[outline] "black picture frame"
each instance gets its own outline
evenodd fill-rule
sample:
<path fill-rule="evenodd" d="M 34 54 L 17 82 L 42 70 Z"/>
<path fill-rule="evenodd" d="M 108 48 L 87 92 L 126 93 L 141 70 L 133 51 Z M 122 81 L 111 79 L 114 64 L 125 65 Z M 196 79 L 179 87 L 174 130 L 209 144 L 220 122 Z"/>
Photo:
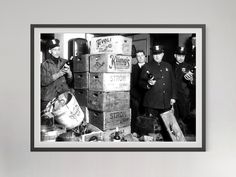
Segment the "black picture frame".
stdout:
<path fill-rule="evenodd" d="M 30 148 L 32 152 L 39 151 L 124 151 L 128 152 L 141 151 L 149 152 L 154 151 L 206 151 L 206 25 L 204 24 L 31 24 L 30 27 L 30 95 L 30 111 Z M 36 98 L 36 94 L 39 89 L 40 84 L 39 77 L 37 72 L 39 71 L 36 59 L 36 55 L 38 55 L 38 51 L 39 41 L 38 34 L 45 30 L 50 32 L 57 31 L 62 31 L 66 32 L 71 31 L 76 31 L 76 29 L 80 29 L 82 31 L 97 29 L 101 32 L 108 33 L 112 30 L 118 33 L 123 30 L 132 30 L 136 32 L 149 33 L 157 30 L 156 33 L 161 33 L 158 30 L 166 30 L 171 32 L 169 33 L 182 33 L 182 29 L 186 33 L 196 33 L 197 37 L 197 41 L 200 51 L 197 59 L 201 60 L 199 66 L 197 66 L 198 70 L 200 74 L 200 78 L 198 78 L 199 85 L 201 85 L 199 89 L 201 101 L 198 105 L 201 113 L 197 115 L 196 119 L 200 119 L 199 141 L 197 145 L 189 145 L 192 143 L 186 142 L 188 145 L 183 144 L 183 146 L 179 146 L 174 144 L 172 146 L 171 142 L 166 145 L 156 146 L 150 143 L 151 142 L 145 143 L 140 146 L 140 144 L 131 143 L 124 147 L 121 143 L 114 146 L 109 146 L 109 143 L 105 143 L 101 146 L 93 146 L 81 143 L 82 146 L 75 146 L 69 143 L 65 146 L 58 145 L 57 142 L 45 145 L 38 146 L 36 142 L 37 137 L 36 133 L 37 127 L 37 120 L 36 122 L 37 115 L 36 110 L 40 104 Z M 198 44 L 198 38 L 200 42 Z"/>

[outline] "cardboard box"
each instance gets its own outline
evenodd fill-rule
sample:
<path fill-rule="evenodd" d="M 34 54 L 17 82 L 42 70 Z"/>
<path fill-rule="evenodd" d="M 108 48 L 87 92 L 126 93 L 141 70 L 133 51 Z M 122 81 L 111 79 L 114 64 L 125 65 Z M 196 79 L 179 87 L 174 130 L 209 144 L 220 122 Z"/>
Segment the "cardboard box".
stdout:
<path fill-rule="evenodd" d="M 91 49 L 90 53 L 93 54 L 110 53 L 120 54 L 127 55 L 131 55 L 132 47 L 132 39 L 127 37 L 119 36 L 108 36 L 104 37 L 96 37 L 91 39 Z"/>
<path fill-rule="evenodd" d="M 107 54 L 103 54 L 91 55 L 90 58 L 90 72 L 124 72 L 129 73 L 131 72 L 132 62 L 132 58 L 131 56 L 123 55 L 110 54 L 106 53 Z"/>
<path fill-rule="evenodd" d="M 88 95 L 88 108 L 93 110 L 100 111 L 117 111 L 126 109 L 130 108 L 130 92 L 128 91 L 107 92 L 95 91 L 93 91 L 89 90 Z"/>
<path fill-rule="evenodd" d="M 101 112 L 97 111 L 89 110 L 89 119 L 91 124 L 95 126 L 104 131 L 105 130 L 109 130 L 114 129 L 117 127 L 121 127 L 130 126 L 131 120 L 131 109 L 127 109 L 125 110 L 117 111 L 105 112 Z"/>
<path fill-rule="evenodd" d="M 88 72 L 85 72 L 81 73 L 74 73 L 74 88 L 77 89 L 88 89 L 89 87 L 89 74 Z"/>
<path fill-rule="evenodd" d="M 84 54 L 86 55 L 82 55 L 80 59 L 78 56 L 77 56 L 73 58 L 73 71 L 76 72 L 89 72 L 89 57 L 90 55 L 88 54 Z"/>
<path fill-rule="evenodd" d="M 106 92 L 113 91 L 129 91 L 130 89 L 130 73 L 90 73 L 89 82 L 89 89 L 95 91 L 102 91 Z"/>

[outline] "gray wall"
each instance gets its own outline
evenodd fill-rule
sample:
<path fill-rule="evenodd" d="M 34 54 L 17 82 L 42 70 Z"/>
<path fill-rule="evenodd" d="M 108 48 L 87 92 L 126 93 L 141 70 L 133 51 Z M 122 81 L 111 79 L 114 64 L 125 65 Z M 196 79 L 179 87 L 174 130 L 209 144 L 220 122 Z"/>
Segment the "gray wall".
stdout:
<path fill-rule="evenodd" d="M 236 143 L 235 139 L 236 131 L 236 106 L 235 52 L 236 42 L 235 1 L 231 0 L 218 1 L 208 0 L 193 1 L 189 0 L 171 1 L 172 0 L 133 1 L 122 0 L 113 2 L 108 0 L 96 1 L 52 1 L 41 0 L 35 1 L 29 0 L 15 1 L 9 0 L 0 2 L 0 51 L 1 65 L 0 74 L 1 78 L 0 103 L 0 176 L 5 177 L 38 177 L 45 176 L 49 177 L 76 176 L 92 177 L 96 176 L 103 177 L 152 177 L 156 176 L 165 177 L 230 177 L 235 176 L 236 152 Z M 127 24 L 149 24 L 189 24 L 202 23 L 207 25 L 206 51 L 207 87 L 206 92 L 207 124 L 206 128 L 207 152 L 78 152 L 30 152 L 30 123 L 30 27 L 32 23 L 77 24 L 81 23 L 96 24 L 108 23 Z"/>

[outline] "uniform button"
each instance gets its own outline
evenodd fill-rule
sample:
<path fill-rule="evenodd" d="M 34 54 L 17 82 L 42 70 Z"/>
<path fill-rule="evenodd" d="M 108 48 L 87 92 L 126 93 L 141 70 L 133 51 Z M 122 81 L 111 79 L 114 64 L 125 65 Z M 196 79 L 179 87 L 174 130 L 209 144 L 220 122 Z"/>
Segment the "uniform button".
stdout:
<path fill-rule="evenodd" d="M 162 92 L 165 93 L 165 91 Z"/>
<path fill-rule="evenodd" d="M 164 76 L 160 77 L 163 78 L 164 78 Z"/>
<path fill-rule="evenodd" d="M 160 70 L 161 72 L 163 71 L 161 70 Z"/>
<path fill-rule="evenodd" d="M 162 84 L 165 85 L 165 83 Z"/>

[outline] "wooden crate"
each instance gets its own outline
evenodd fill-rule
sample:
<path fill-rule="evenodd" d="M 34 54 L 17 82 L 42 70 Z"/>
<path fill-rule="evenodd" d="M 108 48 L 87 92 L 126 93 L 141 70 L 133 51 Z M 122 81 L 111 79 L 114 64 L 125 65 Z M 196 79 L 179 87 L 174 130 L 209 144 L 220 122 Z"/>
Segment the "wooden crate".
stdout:
<path fill-rule="evenodd" d="M 113 91 L 129 91 L 130 89 L 130 73 L 90 73 L 89 82 L 89 89 L 95 91 L 102 91 L 106 92 Z"/>
<path fill-rule="evenodd" d="M 103 132 L 103 141 L 107 142 L 109 141 L 113 141 L 113 138 L 115 134 L 116 129 L 111 129 L 113 130 L 107 130 Z M 129 134 L 131 134 L 131 127 L 129 126 L 125 126 L 127 127 L 119 127 L 119 133 L 122 139 L 124 136 L 125 136 Z"/>
<path fill-rule="evenodd" d="M 89 54 L 84 54 L 86 55 L 82 55 L 80 59 L 78 56 L 74 57 L 73 62 L 73 71 L 76 72 L 89 72 Z"/>
<path fill-rule="evenodd" d="M 117 111 L 126 109 L 130 108 L 130 92 L 128 91 L 107 92 L 95 91 L 93 91 L 89 90 L 88 93 L 88 108 L 93 110 L 102 111 Z"/>
<path fill-rule="evenodd" d="M 80 106 L 87 106 L 88 104 L 88 89 L 76 89 L 75 92 L 75 97 Z"/>
<path fill-rule="evenodd" d="M 172 141 L 186 141 L 184 136 L 175 117 L 174 114 L 173 110 L 172 110 L 165 112 L 161 114 L 161 118 L 163 121 L 166 129 Z"/>
<path fill-rule="evenodd" d="M 119 127 L 130 126 L 131 118 L 131 109 L 127 109 L 125 110 L 117 111 L 105 112 L 101 112 L 97 111 L 89 110 L 89 122 L 102 130 L 105 130 L 114 129 L 117 127 Z"/>
<path fill-rule="evenodd" d="M 116 36 L 96 37 L 92 38 L 91 41 L 91 49 L 90 53 L 93 54 L 109 53 L 113 53 L 127 55 L 131 55 L 132 47 L 132 39 L 127 37 L 119 36 L 118 35 Z"/>
<path fill-rule="evenodd" d="M 89 74 L 88 72 L 84 72 L 82 73 L 74 73 L 74 89 L 88 89 L 89 87 Z"/>
<path fill-rule="evenodd" d="M 94 140 L 98 141 L 102 141 L 103 139 L 103 131 L 102 131 L 98 128 L 95 126 L 91 124 L 88 124 L 88 130 L 91 131 L 91 132 L 87 134 L 81 135 L 81 141 L 84 142 L 94 141 Z"/>
<path fill-rule="evenodd" d="M 104 53 L 104 54 L 91 55 L 90 58 L 90 72 L 125 72 L 130 73 L 131 71 L 132 61 L 132 57 L 130 56 L 124 55 L 120 55 Z"/>

